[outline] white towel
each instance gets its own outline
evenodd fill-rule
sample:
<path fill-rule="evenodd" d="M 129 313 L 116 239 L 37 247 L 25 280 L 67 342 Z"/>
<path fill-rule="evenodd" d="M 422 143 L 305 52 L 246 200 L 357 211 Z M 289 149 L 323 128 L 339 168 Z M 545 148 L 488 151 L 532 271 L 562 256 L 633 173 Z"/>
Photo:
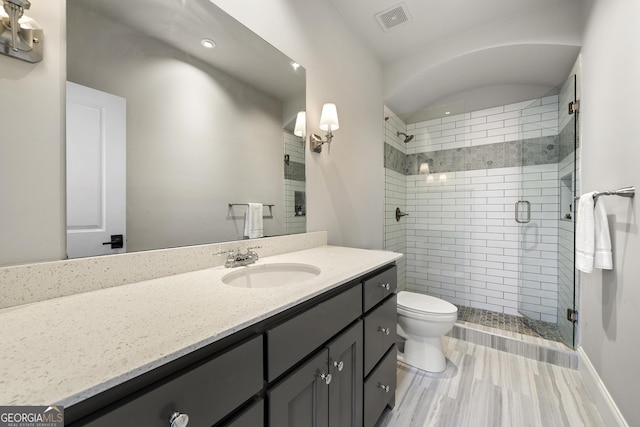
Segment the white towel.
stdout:
<path fill-rule="evenodd" d="M 247 212 L 245 218 L 245 222 L 244 235 L 250 239 L 259 238 L 263 237 L 263 205 L 260 203 L 248 203 L 248 207 Z"/>
<path fill-rule="evenodd" d="M 596 200 L 595 205 L 595 268 L 612 270 L 612 255 L 610 233 L 608 224 L 606 211 L 604 205 L 604 200 Z"/>
<path fill-rule="evenodd" d="M 593 196 L 595 192 L 591 192 L 582 195 L 579 200 L 577 212 L 576 237 L 576 268 L 586 273 L 593 272 L 595 248 L 595 232 L 594 203 Z"/>

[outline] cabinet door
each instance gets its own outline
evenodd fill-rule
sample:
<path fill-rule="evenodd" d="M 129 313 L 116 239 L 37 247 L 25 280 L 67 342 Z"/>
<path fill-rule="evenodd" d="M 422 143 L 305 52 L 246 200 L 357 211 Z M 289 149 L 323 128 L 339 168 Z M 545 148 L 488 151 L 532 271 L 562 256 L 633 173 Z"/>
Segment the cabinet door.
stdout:
<path fill-rule="evenodd" d="M 326 376 L 330 374 L 327 369 L 328 363 L 328 349 L 321 349 L 310 360 L 287 376 L 275 386 L 267 392 L 269 412 L 269 426 L 276 427 L 328 427 L 329 380 Z"/>
<path fill-rule="evenodd" d="M 362 426 L 362 408 L 363 349 L 363 323 L 361 319 L 358 322 L 341 334 L 327 345 L 329 352 L 329 365 L 332 376 L 332 380 L 329 386 L 329 424 L 334 427 Z"/>

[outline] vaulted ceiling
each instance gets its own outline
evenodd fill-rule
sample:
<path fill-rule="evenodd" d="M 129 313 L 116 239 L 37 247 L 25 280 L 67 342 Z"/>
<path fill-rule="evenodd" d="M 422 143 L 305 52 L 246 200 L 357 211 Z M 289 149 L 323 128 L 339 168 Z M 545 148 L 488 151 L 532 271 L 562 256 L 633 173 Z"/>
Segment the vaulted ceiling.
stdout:
<path fill-rule="evenodd" d="M 383 64 L 385 104 L 398 115 L 445 104 L 465 102 L 467 111 L 494 105 L 531 99 L 542 95 L 561 83 L 568 77 L 580 50 L 582 30 L 581 0 L 353 0 L 331 0 L 347 23 Z M 375 15 L 390 10 L 387 23 L 392 28 L 385 31 Z M 407 16 L 406 22 L 393 26 L 403 20 L 402 11 Z M 393 11 L 399 6 L 403 7 L 399 14 Z"/>

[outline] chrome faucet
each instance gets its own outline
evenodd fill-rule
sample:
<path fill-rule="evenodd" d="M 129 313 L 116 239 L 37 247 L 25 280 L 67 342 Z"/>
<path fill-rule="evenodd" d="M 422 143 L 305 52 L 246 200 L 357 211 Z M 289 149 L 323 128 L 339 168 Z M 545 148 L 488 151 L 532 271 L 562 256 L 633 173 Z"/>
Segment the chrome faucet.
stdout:
<path fill-rule="evenodd" d="M 225 264 L 225 268 L 232 268 L 240 266 L 246 266 L 255 263 L 259 259 L 259 255 L 253 250 L 261 248 L 259 245 L 255 247 L 248 247 L 247 252 L 243 254 L 240 249 L 233 250 L 227 251 L 228 255 Z"/>

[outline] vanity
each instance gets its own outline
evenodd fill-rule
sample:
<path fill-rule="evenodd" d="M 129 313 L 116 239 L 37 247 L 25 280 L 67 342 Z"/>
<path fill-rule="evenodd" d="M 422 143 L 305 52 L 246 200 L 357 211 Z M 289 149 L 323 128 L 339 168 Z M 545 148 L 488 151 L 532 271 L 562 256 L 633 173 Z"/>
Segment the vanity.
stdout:
<path fill-rule="evenodd" d="M 66 351 L 58 350 L 57 358 L 35 352 L 1 370 L 9 375 L 8 384 L 22 380 L 15 370 L 40 364 L 39 372 L 22 372 L 30 378 L 49 376 L 39 390 L 28 390 L 17 401 L 33 404 L 57 403 L 65 406 L 65 426 L 184 426 L 188 415 L 188 426 L 374 426 L 387 406 L 394 407 L 396 379 L 396 261 L 401 255 L 387 252 L 324 246 L 262 259 L 254 266 L 300 264 L 317 266 L 318 274 L 301 282 L 277 287 L 250 288 L 223 284 L 224 277 L 240 269 L 213 268 L 1 310 L 0 318 L 5 326 L 37 311 L 49 316 L 77 311 L 73 318 L 63 316 L 46 322 L 61 327 L 76 325 L 51 341 L 64 342 Z M 35 337 L 27 337 L 28 342 L 47 346 Z"/>

